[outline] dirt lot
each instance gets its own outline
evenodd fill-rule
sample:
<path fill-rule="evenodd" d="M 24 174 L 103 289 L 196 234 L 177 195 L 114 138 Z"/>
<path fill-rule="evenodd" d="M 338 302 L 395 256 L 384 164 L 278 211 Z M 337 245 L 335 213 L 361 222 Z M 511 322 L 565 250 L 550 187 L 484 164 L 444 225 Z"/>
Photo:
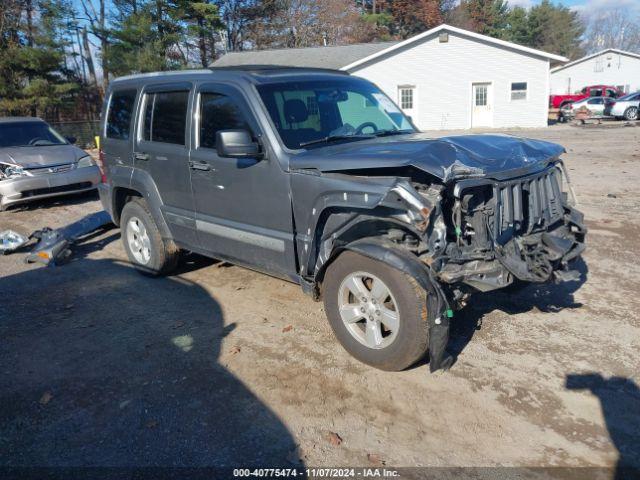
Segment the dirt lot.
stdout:
<path fill-rule="evenodd" d="M 301 460 L 306 466 L 385 465 L 402 466 L 615 466 L 618 461 L 640 465 L 640 273 L 638 240 L 640 236 L 640 127 L 617 128 L 557 126 L 515 133 L 562 143 L 567 149 L 566 161 L 590 230 L 581 281 L 558 286 L 531 286 L 516 295 L 498 293 L 476 296 L 467 309 L 456 314 L 451 346 L 460 357 L 447 373 L 430 374 L 426 363 L 401 373 L 385 373 L 357 363 L 335 342 L 320 305 L 302 294 L 299 287 L 246 269 L 188 256 L 176 276 L 155 280 L 138 275 L 127 263 L 117 230 L 108 231 L 76 248 L 74 260 L 66 266 L 46 269 L 24 265 L 20 254 L 0 258 L 0 465 L 10 465 L 270 465 Z M 101 207 L 94 196 L 83 196 L 0 213 L 0 229 L 11 228 L 26 233 L 46 225 L 57 228 Z"/>

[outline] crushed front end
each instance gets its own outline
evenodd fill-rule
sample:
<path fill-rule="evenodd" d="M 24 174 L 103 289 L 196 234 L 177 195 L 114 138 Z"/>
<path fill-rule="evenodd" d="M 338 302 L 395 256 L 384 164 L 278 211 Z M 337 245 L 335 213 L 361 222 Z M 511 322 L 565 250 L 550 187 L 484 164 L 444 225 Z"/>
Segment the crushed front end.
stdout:
<path fill-rule="evenodd" d="M 517 280 L 527 282 L 565 281 L 579 279 L 579 273 L 571 268 L 569 263 L 583 252 L 586 231 L 582 214 L 574 208 L 575 202 L 562 162 L 559 160 L 537 173 L 506 180 L 495 180 L 488 178 L 467 178 L 453 182 L 446 188 L 441 188 L 437 201 L 427 194 L 433 187 L 421 190 L 416 187 L 433 211 L 425 244 L 432 246 L 420 256 L 432 269 L 438 280 L 455 288 L 457 297 L 461 297 L 462 291 L 489 291 L 505 287 Z"/>

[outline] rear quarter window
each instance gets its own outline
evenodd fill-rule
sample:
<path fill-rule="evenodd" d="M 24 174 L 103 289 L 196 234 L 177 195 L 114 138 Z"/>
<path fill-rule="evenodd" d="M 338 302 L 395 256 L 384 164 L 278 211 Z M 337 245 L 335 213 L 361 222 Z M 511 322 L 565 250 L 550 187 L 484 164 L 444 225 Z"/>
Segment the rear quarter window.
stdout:
<path fill-rule="evenodd" d="M 109 103 L 106 128 L 106 137 L 116 139 L 126 140 L 130 138 L 131 124 L 137 91 L 133 89 L 128 90 L 118 90 L 113 92 Z"/>

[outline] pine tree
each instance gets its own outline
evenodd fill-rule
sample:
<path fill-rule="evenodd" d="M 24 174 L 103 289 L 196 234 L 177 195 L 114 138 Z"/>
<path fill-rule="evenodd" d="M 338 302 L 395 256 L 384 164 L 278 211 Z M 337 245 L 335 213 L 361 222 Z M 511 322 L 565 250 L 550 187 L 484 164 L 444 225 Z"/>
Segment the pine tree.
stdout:
<path fill-rule="evenodd" d="M 579 58 L 583 52 L 580 46 L 580 39 L 584 29 L 577 13 L 561 5 L 554 5 L 548 0 L 543 0 L 542 3 L 531 8 L 528 15 L 528 29 L 530 33 L 530 46 L 546 51 L 552 52 L 572 58 Z"/>
<path fill-rule="evenodd" d="M 47 116 L 52 115 L 56 109 L 73 100 L 73 93 L 80 89 L 76 79 L 68 80 L 71 73 L 65 66 L 65 31 L 65 19 L 69 12 L 69 5 L 62 0 L 3 0 L 3 7 L 0 11 L 0 77 L 0 113 L 12 115 L 21 114 Z"/>

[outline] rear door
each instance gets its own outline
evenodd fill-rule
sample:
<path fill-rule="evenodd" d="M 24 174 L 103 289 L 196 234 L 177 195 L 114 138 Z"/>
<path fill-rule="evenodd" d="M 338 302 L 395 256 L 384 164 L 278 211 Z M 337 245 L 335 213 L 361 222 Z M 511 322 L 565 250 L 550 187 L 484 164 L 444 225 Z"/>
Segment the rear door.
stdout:
<path fill-rule="evenodd" d="M 190 182 L 189 157 L 190 127 L 191 83 L 168 84 L 153 85 L 144 89 L 139 113 L 138 126 L 133 154 L 135 167 L 149 173 L 163 202 L 162 209 L 163 214 L 175 239 L 183 245 L 192 246 L 198 244 L 195 232 L 194 208 Z"/>
<path fill-rule="evenodd" d="M 288 177 L 274 157 L 269 158 L 268 147 L 264 158 L 223 158 L 218 155 L 216 149 L 216 131 L 234 129 L 248 130 L 257 141 L 261 136 L 261 130 L 249 105 L 240 91 L 231 85 L 208 83 L 198 87 L 195 98 L 195 119 L 192 138 L 194 144 L 190 160 L 192 185 L 196 214 L 197 231 L 201 248 L 216 256 L 254 267 L 265 272 L 289 278 L 296 274 L 291 205 Z"/>

